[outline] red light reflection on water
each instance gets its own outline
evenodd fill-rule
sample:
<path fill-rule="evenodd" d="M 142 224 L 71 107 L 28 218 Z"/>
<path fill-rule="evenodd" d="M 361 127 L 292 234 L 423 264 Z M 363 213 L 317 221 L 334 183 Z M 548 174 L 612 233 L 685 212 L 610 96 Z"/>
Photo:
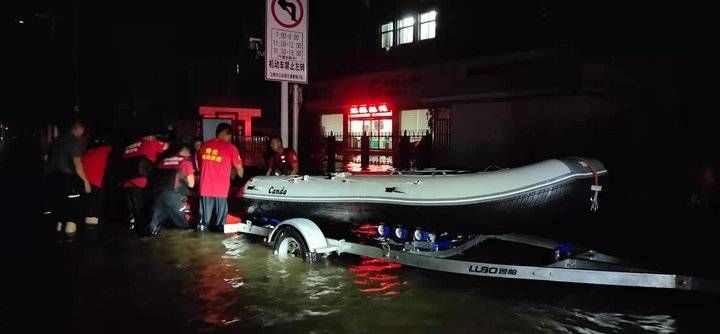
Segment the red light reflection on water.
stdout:
<path fill-rule="evenodd" d="M 385 295 L 393 295 L 398 294 L 397 288 L 408 283 L 401 280 L 399 276 L 393 273 L 401 267 L 400 264 L 380 259 L 376 259 L 363 257 L 359 264 L 351 266 L 349 271 L 354 273 L 356 277 L 355 283 L 359 285 L 360 291 L 367 293 L 381 293 Z"/>
<path fill-rule="evenodd" d="M 196 281 L 189 289 L 194 290 L 199 300 L 198 306 L 202 313 L 203 319 L 206 323 L 216 325 L 225 325 L 236 322 L 241 320 L 240 311 L 236 309 L 239 305 L 239 299 L 231 284 L 230 280 L 243 280 L 239 277 L 234 279 L 226 279 L 226 278 L 240 275 L 227 265 L 223 259 L 219 264 L 215 259 L 207 259 L 207 263 L 203 264 Z"/>
<path fill-rule="evenodd" d="M 378 233 L 377 230 L 377 226 L 379 225 L 371 224 L 362 224 L 360 225 L 355 227 L 352 231 L 354 234 L 360 237 L 371 238 L 376 237 Z"/>

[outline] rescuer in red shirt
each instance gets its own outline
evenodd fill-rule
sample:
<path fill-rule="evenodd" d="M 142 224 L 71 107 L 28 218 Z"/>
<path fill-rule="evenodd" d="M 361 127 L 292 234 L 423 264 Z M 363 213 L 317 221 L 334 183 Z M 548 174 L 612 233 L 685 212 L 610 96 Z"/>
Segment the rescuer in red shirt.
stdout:
<path fill-rule="evenodd" d="M 271 148 L 273 152 L 273 156 L 269 159 L 268 169 L 266 173 L 267 176 L 274 175 L 298 175 L 299 171 L 299 160 L 295 151 L 289 148 L 284 148 L 281 137 L 275 136 L 271 138 Z"/>
<path fill-rule="evenodd" d="M 243 177 L 244 173 L 242 161 L 237 148 L 231 143 L 233 134 L 231 124 L 221 123 L 216 127 L 216 138 L 204 143 L 196 153 L 200 171 L 200 199 L 199 212 L 200 218 L 197 229 L 200 233 L 206 231 L 213 215 L 217 218 L 213 226 L 222 232 L 227 217 L 228 209 L 227 199 L 229 191 L 231 176 L 231 168 L 235 168 L 239 178 Z"/>
<path fill-rule="evenodd" d="M 152 219 L 149 225 L 149 235 L 156 236 L 159 232 L 164 221 L 170 219 L 179 228 L 186 229 L 189 225 L 185 214 L 188 207 L 187 202 L 187 198 L 190 194 L 190 188 L 195 187 L 195 178 L 193 164 L 189 158 L 191 155 L 190 148 L 186 146 L 182 146 L 177 150 L 177 154 L 168 157 L 159 162 L 156 169 L 153 173 L 148 186 L 152 191 L 154 199 Z"/>
<path fill-rule="evenodd" d="M 95 139 L 90 145 L 90 147 L 83 156 L 82 160 L 86 176 L 91 186 L 91 191 L 89 194 L 86 208 L 85 223 L 89 225 L 98 225 L 99 218 L 103 211 L 104 192 L 103 189 L 104 179 L 109 155 L 113 149 L 103 139 Z"/>
<path fill-rule="evenodd" d="M 145 204 L 146 202 L 145 189 L 147 185 L 147 177 L 154 168 L 155 163 L 159 154 L 166 150 L 168 146 L 166 143 L 158 141 L 154 135 L 146 135 L 139 140 L 131 144 L 124 149 L 123 156 L 125 167 L 125 180 L 122 185 L 126 191 L 129 211 L 130 215 L 130 228 L 134 229 L 136 224 L 146 224 L 145 213 Z"/>

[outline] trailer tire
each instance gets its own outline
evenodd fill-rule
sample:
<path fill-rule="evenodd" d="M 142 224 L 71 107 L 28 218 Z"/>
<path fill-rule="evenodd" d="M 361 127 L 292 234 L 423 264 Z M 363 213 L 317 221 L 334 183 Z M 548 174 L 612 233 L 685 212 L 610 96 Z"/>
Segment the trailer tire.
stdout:
<path fill-rule="evenodd" d="M 275 242 L 275 252 L 280 258 L 295 257 L 300 257 L 303 261 L 307 261 L 311 258 L 309 252 L 306 241 L 298 231 L 290 227 L 280 230 Z"/>

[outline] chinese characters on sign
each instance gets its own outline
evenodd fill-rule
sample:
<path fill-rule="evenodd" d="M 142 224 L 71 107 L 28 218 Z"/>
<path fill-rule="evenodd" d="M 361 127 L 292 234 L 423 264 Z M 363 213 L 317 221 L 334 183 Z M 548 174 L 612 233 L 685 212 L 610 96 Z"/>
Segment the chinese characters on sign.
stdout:
<path fill-rule="evenodd" d="M 307 83 L 307 0 L 267 0 L 266 35 L 266 80 L 285 81 L 299 83 Z"/>

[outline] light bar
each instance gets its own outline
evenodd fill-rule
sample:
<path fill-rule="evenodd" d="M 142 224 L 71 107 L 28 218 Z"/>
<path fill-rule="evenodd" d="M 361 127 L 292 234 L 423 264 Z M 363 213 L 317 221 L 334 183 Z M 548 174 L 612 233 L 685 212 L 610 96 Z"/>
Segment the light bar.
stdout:
<path fill-rule="evenodd" d="M 377 113 L 378 111 L 377 107 L 375 106 L 370 106 L 368 109 L 369 112 L 372 113 Z"/>
<path fill-rule="evenodd" d="M 359 112 L 362 113 L 368 113 L 368 108 L 366 106 L 362 106 L 359 108 Z"/>
<path fill-rule="evenodd" d="M 351 107 L 350 112 L 352 114 L 357 114 L 358 112 L 358 108 L 356 107 Z"/>
<path fill-rule="evenodd" d="M 388 110 L 388 108 L 386 104 L 382 104 L 378 106 L 378 110 L 381 112 L 387 112 Z"/>

